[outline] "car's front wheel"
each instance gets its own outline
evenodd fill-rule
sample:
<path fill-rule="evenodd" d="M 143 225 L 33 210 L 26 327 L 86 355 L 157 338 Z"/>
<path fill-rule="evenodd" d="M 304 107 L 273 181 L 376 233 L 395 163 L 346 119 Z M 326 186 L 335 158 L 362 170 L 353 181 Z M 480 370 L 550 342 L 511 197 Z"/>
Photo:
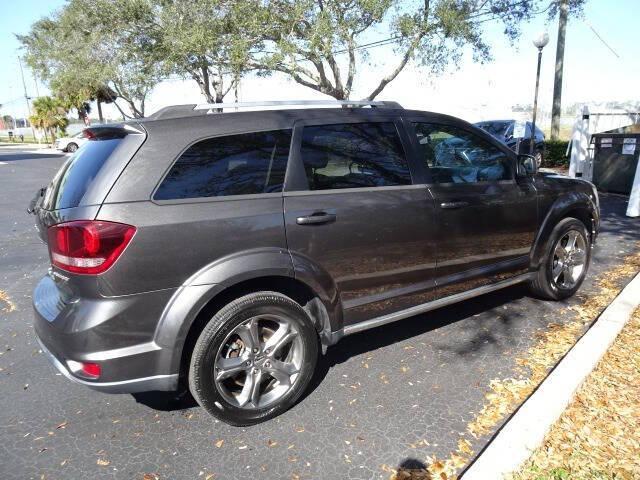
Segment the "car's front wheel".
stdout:
<path fill-rule="evenodd" d="M 189 388 L 197 402 L 212 415 L 229 424 L 243 426 L 258 423 L 279 415 L 295 404 L 307 387 L 313 375 L 318 355 L 318 338 L 310 318 L 300 305 L 288 297 L 276 292 L 259 292 L 242 297 L 230 303 L 213 316 L 198 338 L 191 359 L 189 373 Z"/>
<path fill-rule="evenodd" d="M 543 260 L 535 277 L 531 283 L 531 288 L 534 294 L 543 298 L 554 300 L 560 300 L 572 296 L 579 288 L 584 280 L 590 261 L 591 253 L 590 238 L 585 226 L 581 221 L 574 218 L 565 218 L 556 225 L 547 243 Z"/>
<path fill-rule="evenodd" d="M 66 151 L 70 153 L 74 153 L 78 149 L 78 145 L 74 143 L 69 143 L 67 146 Z"/>
<path fill-rule="evenodd" d="M 536 162 L 537 168 L 540 168 L 544 160 L 544 155 L 542 150 L 537 150 L 535 153 L 534 157 Z"/>

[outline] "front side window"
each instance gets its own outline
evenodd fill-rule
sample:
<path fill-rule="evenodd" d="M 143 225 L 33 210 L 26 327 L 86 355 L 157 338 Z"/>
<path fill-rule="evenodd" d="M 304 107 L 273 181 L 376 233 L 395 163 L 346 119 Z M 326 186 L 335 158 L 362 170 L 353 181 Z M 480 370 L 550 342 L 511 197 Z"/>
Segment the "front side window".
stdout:
<path fill-rule="evenodd" d="M 291 130 L 275 130 L 211 138 L 198 142 L 187 149 L 174 164 L 154 195 L 155 200 L 165 200 L 255 194 L 281 192 L 283 187 L 291 140 Z"/>
<path fill-rule="evenodd" d="M 391 122 L 381 123 L 355 123 L 308 126 L 304 127 L 301 149 L 301 154 L 310 190 L 319 190 L 404 185 L 411 184 L 410 174 L 400 139 L 395 125 Z"/>
<path fill-rule="evenodd" d="M 420 153 L 428 167 L 434 183 L 474 183 L 488 181 L 512 180 L 511 162 L 510 157 L 497 147 L 467 131 L 451 126 L 426 123 L 413 123 L 420 147 Z"/>

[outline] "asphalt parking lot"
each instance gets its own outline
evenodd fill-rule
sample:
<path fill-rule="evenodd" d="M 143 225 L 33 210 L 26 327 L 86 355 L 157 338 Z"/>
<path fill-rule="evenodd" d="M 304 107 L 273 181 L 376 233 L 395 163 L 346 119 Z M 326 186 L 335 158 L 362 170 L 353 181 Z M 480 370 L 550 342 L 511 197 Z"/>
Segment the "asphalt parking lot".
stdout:
<path fill-rule="evenodd" d="M 344 339 L 321 360 L 319 372 L 308 394 L 296 407 L 275 420 L 249 428 L 235 428 L 215 421 L 188 399 L 178 400 L 166 394 L 104 395 L 71 383 L 55 371 L 38 349 L 32 329 L 31 291 L 48 266 L 48 256 L 25 209 L 37 188 L 45 185 L 65 158 L 60 154 L 0 149 L 0 294 L 0 371 L 0 479 L 74 479 L 97 478 L 131 479 L 154 478 L 169 479 L 254 478 L 287 479 L 291 478 L 354 479 L 389 478 L 382 466 L 414 466 L 434 455 L 442 459 L 455 449 L 460 438 L 471 440 L 474 451 L 479 451 L 488 438 L 475 440 L 466 433 L 466 426 L 482 406 L 490 380 L 512 372 L 515 357 L 532 343 L 535 332 L 553 322 L 565 321 L 568 317 L 558 316 L 559 304 L 532 299 L 521 285 Z M 591 270 L 583 289 L 588 292 L 595 276 L 620 263 L 625 255 L 636 251 L 640 235 L 639 221 L 624 217 L 625 202 L 622 197 L 602 196 L 603 225 Z"/>

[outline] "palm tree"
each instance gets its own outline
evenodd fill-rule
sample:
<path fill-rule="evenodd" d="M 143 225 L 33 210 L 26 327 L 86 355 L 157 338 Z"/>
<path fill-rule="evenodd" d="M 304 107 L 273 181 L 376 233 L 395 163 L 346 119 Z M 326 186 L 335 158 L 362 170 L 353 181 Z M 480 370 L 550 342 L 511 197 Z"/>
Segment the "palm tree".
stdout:
<path fill-rule="evenodd" d="M 51 143 L 55 142 L 56 135 L 59 131 L 63 134 L 69 122 L 67 118 L 67 110 L 58 98 L 45 96 L 34 100 L 33 105 L 34 112 L 29 118 L 30 123 L 37 128 L 44 130 L 46 136 L 48 131 L 51 136 Z"/>
<path fill-rule="evenodd" d="M 102 124 L 104 121 L 102 111 L 102 103 L 106 104 L 115 102 L 117 95 L 108 85 L 104 84 L 96 89 L 95 94 L 95 98 L 97 106 L 99 121 Z"/>

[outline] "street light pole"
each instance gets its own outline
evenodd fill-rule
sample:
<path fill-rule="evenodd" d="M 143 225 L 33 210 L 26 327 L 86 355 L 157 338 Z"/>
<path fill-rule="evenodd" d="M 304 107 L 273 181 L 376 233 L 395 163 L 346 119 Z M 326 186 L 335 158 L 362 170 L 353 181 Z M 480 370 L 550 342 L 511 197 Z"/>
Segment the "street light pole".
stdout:
<path fill-rule="evenodd" d="M 23 69 L 22 66 L 21 58 L 18 56 L 19 65 L 21 74 L 22 82 L 24 90 L 24 95 L 27 106 L 28 113 L 29 117 L 31 116 L 31 112 L 30 99 L 27 92 L 26 82 L 25 82 Z M 35 130 L 29 119 L 27 119 L 31 127 L 32 133 L 35 140 L 36 135 L 35 134 Z"/>
<path fill-rule="evenodd" d="M 542 54 L 542 50 L 547 44 L 549 40 L 549 35 L 545 31 L 532 41 L 537 48 L 538 52 L 536 80 L 534 101 L 532 119 L 531 137 L 529 139 L 529 154 L 533 155 L 535 144 L 536 121 L 537 113 L 537 107 L 540 75 Z"/>

